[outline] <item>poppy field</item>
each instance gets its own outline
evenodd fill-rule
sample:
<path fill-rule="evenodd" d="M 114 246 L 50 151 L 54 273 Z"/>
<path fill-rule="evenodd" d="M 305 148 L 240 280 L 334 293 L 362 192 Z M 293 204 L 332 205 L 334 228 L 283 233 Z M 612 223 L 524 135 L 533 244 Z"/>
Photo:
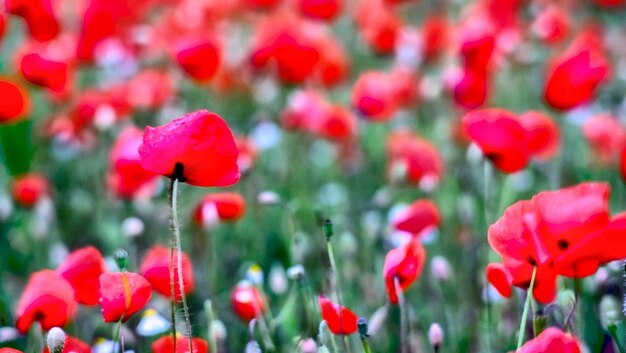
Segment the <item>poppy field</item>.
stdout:
<path fill-rule="evenodd" d="M 0 5 L 0 353 L 288 353 L 422 353 L 427 352 L 626 353 L 626 0 L 1 0 Z"/>

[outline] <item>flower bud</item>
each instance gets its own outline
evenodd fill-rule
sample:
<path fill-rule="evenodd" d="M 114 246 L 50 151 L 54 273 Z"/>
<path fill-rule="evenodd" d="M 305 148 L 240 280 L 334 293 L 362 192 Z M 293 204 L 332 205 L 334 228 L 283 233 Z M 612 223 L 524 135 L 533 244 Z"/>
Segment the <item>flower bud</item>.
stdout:
<path fill-rule="evenodd" d="M 128 262 L 128 252 L 123 249 L 119 249 L 115 251 L 114 256 L 115 261 L 118 268 L 122 271 L 126 269 Z"/>
<path fill-rule="evenodd" d="M 438 323 L 434 323 L 429 327 L 428 334 L 428 338 L 431 345 L 435 350 L 436 352 L 439 348 L 443 340 L 444 333 L 442 328 Z"/>
<path fill-rule="evenodd" d="M 619 301 L 615 297 L 608 295 L 604 295 L 600 301 L 599 310 L 600 320 L 602 327 L 606 330 L 608 330 L 609 326 L 618 324 L 620 321 L 621 309 Z"/>
<path fill-rule="evenodd" d="M 330 239 L 334 233 L 333 225 L 331 220 L 330 219 L 326 219 L 324 222 L 323 227 L 323 232 L 325 236 L 327 241 L 330 241 Z"/>
<path fill-rule="evenodd" d="M 301 353 L 315 353 L 319 350 L 317 344 L 314 339 L 310 338 L 304 338 L 300 343 L 299 348 Z"/>
<path fill-rule="evenodd" d="M 46 343 L 48 348 L 51 353 L 62 353 L 65 343 L 66 336 L 64 331 L 58 327 L 53 327 L 48 333 L 46 339 Z"/>

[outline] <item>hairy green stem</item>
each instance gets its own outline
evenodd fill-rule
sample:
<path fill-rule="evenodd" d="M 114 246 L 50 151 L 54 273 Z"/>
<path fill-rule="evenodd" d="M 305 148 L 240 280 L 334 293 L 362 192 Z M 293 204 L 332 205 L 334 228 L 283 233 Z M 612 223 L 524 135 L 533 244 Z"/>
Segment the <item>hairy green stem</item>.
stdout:
<path fill-rule="evenodd" d="M 524 341 L 525 335 L 525 331 L 528 313 L 532 297 L 532 293 L 536 276 L 537 267 L 533 267 L 533 270 L 530 285 L 527 292 L 527 295 L 520 325 L 519 332 L 517 347 L 516 352 L 520 349 Z"/>
<path fill-rule="evenodd" d="M 408 338 L 407 336 L 408 330 L 406 318 L 406 306 L 404 294 L 400 285 L 398 277 L 394 277 L 394 287 L 396 294 L 398 298 L 398 303 L 400 311 L 400 318 L 401 330 L 400 334 L 401 344 L 401 353 L 410 353 L 410 348 L 408 344 Z"/>
<path fill-rule="evenodd" d="M 343 307 L 343 301 L 341 295 L 340 282 L 333 250 L 332 244 L 328 236 L 326 243 L 331 269 L 333 275 L 334 281 L 334 285 L 336 293 L 337 300 L 340 307 Z M 351 349 L 346 335 L 342 335 L 342 344 L 345 352 L 351 353 Z M 342 311 L 340 308 L 339 313 L 339 318 L 340 328 L 342 325 Z"/>

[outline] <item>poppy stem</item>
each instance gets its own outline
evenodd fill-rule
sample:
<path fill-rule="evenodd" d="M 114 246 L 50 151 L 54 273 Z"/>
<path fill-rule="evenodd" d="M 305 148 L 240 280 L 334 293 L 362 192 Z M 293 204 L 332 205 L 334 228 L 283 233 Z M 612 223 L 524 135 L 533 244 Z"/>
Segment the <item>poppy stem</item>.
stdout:
<path fill-rule="evenodd" d="M 336 293 L 337 301 L 340 307 L 343 307 L 343 302 L 341 297 L 340 282 L 333 250 L 332 244 L 330 240 L 333 233 L 332 228 L 332 224 L 330 220 L 326 220 L 324 224 L 324 231 L 326 238 L 326 242 L 330 265 L 334 280 L 334 288 Z M 342 343 L 344 350 L 344 352 L 351 353 L 351 349 L 346 335 L 342 335 Z M 342 326 L 342 311 L 340 308 L 339 313 L 339 322 L 341 328 Z"/>
<path fill-rule="evenodd" d="M 207 318 L 208 324 L 208 335 L 210 348 L 210 352 L 218 353 L 217 340 L 215 336 L 215 331 L 214 327 L 216 318 L 213 308 L 212 301 L 207 299 L 204 303 L 204 307 Z"/>
<path fill-rule="evenodd" d="M 122 322 L 121 318 L 117 323 L 114 328 L 113 335 L 112 340 L 113 338 L 113 343 L 114 347 L 113 352 L 116 353 L 119 351 L 119 346 L 120 334 Z"/>
<path fill-rule="evenodd" d="M 394 279 L 394 287 L 396 294 L 398 298 L 398 303 L 400 311 L 400 326 L 401 352 L 404 353 L 409 353 L 410 351 L 407 334 L 408 330 L 406 318 L 405 316 L 406 312 L 406 304 L 404 294 L 401 287 L 399 282 L 399 278 L 396 276 Z"/>
<path fill-rule="evenodd" d="M 182 261 L 182 249 L 180 235 L 180 228 L 178 220 L 177 206 L 178 190 L 179 182 L 178 178 L 175 177 L 171 179 L 170 188 L 170 201 L 172 221 L 172 229 L 174 237 L 174 242 L 177 254 L 177 270 L 179 287 L 181 299 L 183 306 L 183 315 L 185 320 L 188 337 L 189 347 L 189 351 L 193 353 L 193 344 L 192 337 L 193 337 L 190 319 L 188 306 L 184 289 Z M 175 298 L 175 292 L 173 287 L 175 280 L 173 273 L 173 252 L 171 253 L 170 270 L 171 287 L 173 299 Z M 174 342 L 176 342 L 176 337 L 174 334 Z M 172 300 L 172 305 L 174 306 L 174 300 Z"/>
<path fill-rule="evenodd" d="M 525 337 L 525 333 L 527 318 L 530 306 L 535 279 L 536 277 L 537 268 L 536 265 L 533 269 L 530 285 L 528 289 L 525 304 L 522 315 L 519 332 L 518 338 L 518 342 L 516 352 L 520 349 L 523 343 Z"/>

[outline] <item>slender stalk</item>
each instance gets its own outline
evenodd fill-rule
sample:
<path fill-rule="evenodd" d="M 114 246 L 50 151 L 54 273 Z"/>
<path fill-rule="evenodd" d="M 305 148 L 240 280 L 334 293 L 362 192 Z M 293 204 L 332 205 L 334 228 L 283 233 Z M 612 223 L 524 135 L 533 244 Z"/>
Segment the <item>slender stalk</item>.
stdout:
<path fill-rule="evenodd" d="M 400 334 L 401 342 L 401 353 L 410 353 L 410 349 L 408 345 L 408 340 L 407 333 L 408 331 L 407 326 L 407 322 L 405 317 L 406 311 L 406 306 L 404 294 L 400 285 L 398 277 L 394 277 L 394 285 L 397 297 L 398 297 L 398 301 L 400 312 L 400 316 L 401 330 Z"/>
<path fill-rule="evenodd" d="M 361 341 L 362 341 L 364 353 L 371 353 L 371 350 L 368 342 L 366 338 L 362 338 Z"/>
<path fill-rule="evenodd" d="M 121 318 L 117 323 L 114 328 L 113 334 L 113 338 L 112 336 L 114 347 L 113 352 L 116 353 L 120 350 L 117 349 L 121 346 L 119 344 L 121 327 L 122 323 L 122 322 Z"/>
<path fill-rule="evenodd" d="M 210 352 L 218 353 L 217 341 L 215 336 L 213 324 L 216 319 L 212 303 L 209 299 L 205 303 L 205 311 L 207 316 L 208 324 L 208 335 L 210 348 Z"/>
<path fill-rule="evenodd" d="M 173 264 L 174 262 L 175 244 L 172 243 L 170 249 L 170 266 L 169 270 L 170 274 L 170 303 L 172 327 L 173 350 L 176 351 L 176 345 L 177 341 L 176 338 L 177 334 L 176 323 L 176 318 L 175 295 L 175 281 L 174 268 Z"/>
<path fill-rule="evenodd" d="M 525 304 L 522 315 L 519 332 L 517 348 L 516 351 L 520 349 L 524 341 L 526 324 L 528 313 L 530 306 L 532 296 L 532 292 L 534 285 L 536 275 L 537 267 L 534 267 L 533 269 L 530 286 L 529 286 L 526 299 Z"/>
<path fill-rule="evenodd" d="M 177 255 L 177 267 L 179 287 L 183 309 L 183 314 L 186 325 L 190 352 L 193 352 L 192 331 L 188 306 L 185 294 L 183 277 L 182 260 L 182 249 L 180 235 L 180 228 L 178 220 L 177 207 L 177 198 L 179 181 L 177 177 L 171 179 L 170 201 L 172 221 L 172 228 Z M 171 261 L 170 264 L 171 286 L 174 282 L 173 269 L 173 261 Z M 172 291 L 172 295 L 174 295 L 175 291 Z M 174 337 L 174 342 L 176 341 L 176 337 Z"/>
<path fill-rule="evenodd" d="M 617 325 L 613 324 L 608 326 L 608 331 L 613 341 L 615 347 L 616 345 L 620 353 L 625 353 L 625 349 L 620 343 L 618 336 L 617 329 Z"/>
<path fill-rule="evenodd" d="M 340 307 L 343 307 L 343 303 L 341 295 L 340 284 L 336 263 L 333 250 L 332 244 L 328 236 L 326 242 L 327 246 L 327 250 L 330 262 L 331 268 L 331 272 L 333 273 L 334 281 L 334 285 L 336 293 L 337 300 Z M 351 351 L 347 336 L 342 334 L 342 344 L 345 352 L 351 353 Z M 343 311 L 339 310 L 339 318 L 340 328 L 342 325 L 342 312 Z"/>

